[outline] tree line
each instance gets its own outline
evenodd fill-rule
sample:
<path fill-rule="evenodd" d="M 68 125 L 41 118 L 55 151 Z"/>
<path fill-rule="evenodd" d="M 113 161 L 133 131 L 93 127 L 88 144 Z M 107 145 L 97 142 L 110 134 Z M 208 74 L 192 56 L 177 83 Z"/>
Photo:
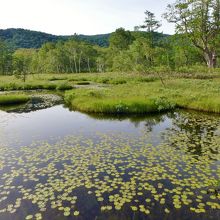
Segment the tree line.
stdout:
<path fill-rule="evenodd" d="M 172 36 L 164 35 L 156 31 L 162 25 L 151 11 L 146 11 L 144 24 L 135 27 L 135 31 L 128 31 L 123 28 L 118 29 L 109 37 L 109 47 L 102 47 L 94 45 L 75 39 L 69 39 L 66 41 L 52 42 L 43 44 L 41 48 L 37 49 L 18 49 L 12 52 L 4 41 L 0 40 L 0 74 L 55 73 L 71 73 L 94 72 L 119 71 L 144 72 L 151 70 L 157 71 L 162 70 L 187 70 L 188 67 L 195 66 L 206 66 L 210 68 L 219 67 L 218 55 L 220 51 L 220 0 L 177 0 L 174 4 L 168 5 L 166 13 L 163 16 L 170 22 L 175 23 L 176 27 L 176 34 Z"/>

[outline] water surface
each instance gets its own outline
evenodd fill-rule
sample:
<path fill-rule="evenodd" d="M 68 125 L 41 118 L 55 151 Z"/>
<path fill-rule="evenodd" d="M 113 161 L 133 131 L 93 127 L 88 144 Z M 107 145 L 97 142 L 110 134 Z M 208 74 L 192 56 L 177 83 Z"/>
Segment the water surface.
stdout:
<path fill-rule="evenodd" d="M 95 115 L 91 116 L 77 112 L 73 112 L 61 105 L 50 108 L 26 113 L 20 113 L 0 111 L 0 220 L 19 219 L 44 219 L 48 220 L 83 219 L 210 219 L 219 219 L 220 215 L 219 195 L 220 159 L 220 116 L 182 111 L 144 117 L 114 117 Z"/>

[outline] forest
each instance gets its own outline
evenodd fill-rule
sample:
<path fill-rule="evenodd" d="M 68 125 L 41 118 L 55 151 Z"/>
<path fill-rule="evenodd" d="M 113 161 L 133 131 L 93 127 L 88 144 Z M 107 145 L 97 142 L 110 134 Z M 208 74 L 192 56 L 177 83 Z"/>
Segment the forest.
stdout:
<path fill-rule="evenodd" d="M 134 27 L 134 31 L 128 31 L 123 28 L 119 28 L 110 35 L 97 35 L 89 39 L 87 36 L 77 35 L 70 37 L 56 37 L 52 35 L 41 34 L 35 39 L 32 35 L 28 35 L 29 31 L 25 31 L 17 30 L 17 35 L 12 35 L 13 30 L 7 32 L 1 35 L 0 46 L 0 74 L 22 74 L 47 73 L 74 73 L 97 72 L 139 72 L 143 73 L 154 72 L 168 72 L 172 71 L 179 72 L 205 72 L 209 71 L 207 67 L 214 68 L 220 67 L 218 56 L 220 49 L 219 12 L 219 1 L 207 1 L 207 4 L 202 1 L 194 1 L 194 3 L 184 3 L 184 1 L 179 1 L 173 5 L 168 5 L 166 13 L 163 15 L 168 21 L 176 24 L 176 35 L 167 35 L 158 32 L 158 28 L 162 25 L 151 11 L 145 11 L 145 19 L 144 23 Z M 20 44 L 23 48 L 12 47 L 13 41 L 9 41 L 11 38 L 19 42 L 19 37 L 15 37 L 20 36 Z M 36 48 L 29 48 L 27 36 L 36 43 L 31 45 Z M 22 40 L 27 44 L 21 44 Z"/>
<path fill-rule="evenodd" d="M 36 31 L 27 30 L 19 28 L 10 28 L 6 29 L 0 29 L 0 38 L 5 41 L 7 45 L 11 50 L 15 50 L 19 48 L 28 48 L 26 49 L 35 48 L 40 48 L 44 43 L 51 42 L 65 41 L 69 39 L 75 39 L 84 41 L 90 43 L 94 45 L 98 45 L 103 47 L 107 47 L 109 45 L 108 42 L 110 34 L 87 35 L 78 34 L 74 33 L 74 35 L 66 36 L 58 35 L 54 35 Z"/>
<path fill-rule="evenodd" d="M 86 42 L 79 39 L 75 39 L 61 40 L 57 42 L 48 42 L 43 44 L 39 49 L 31 48 L 22 48 L 14 50 L 11 50 L 3 40 L 0 41 L 0 74 L 27 73 L 71 73 L 94 72 L 110 72 L 114 71 L 119 72 L 127 71 L 132 72 L 146 72 L 153 71 L 156 67 L 156 70 L 169 71 L 173 70 L 183 72 L 191 68 L 194 69 L 200 68 L 206 65 L 199 50 L 191 44 L 192 43 L 180 34 L 171 36 L 162 34 L 162 33 L 142 31 L 127 31 L 121 27 L 109 36 L 109 47 L 103 47 Z"/>

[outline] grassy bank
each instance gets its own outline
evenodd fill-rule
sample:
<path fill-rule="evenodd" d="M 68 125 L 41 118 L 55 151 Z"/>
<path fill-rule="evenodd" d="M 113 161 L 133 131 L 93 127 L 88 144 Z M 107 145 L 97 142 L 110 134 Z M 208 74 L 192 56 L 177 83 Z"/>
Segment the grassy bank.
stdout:
<path fill-rule="evenodd" d="M 72 91 L 66 92 L 65 99 L 73 108 L 81 111 L 95 113 L 127 113 L 125 114 L 133 113 L 142 114 L 152 112 L 157 112 L 170 110 L 176 107 L 211 112 L 220 113 L 220 80 L 218 79 L 207 80 L 189 79 L 166 79 L 164 87 L 160 81 L 133 83 L 131 82 L 124 85 L 111 85 L 110 87 L 101 89 L 90 89 L 82 88 Z"/>
<path fill-rule="evenodd" d="M 36 74 L 28 75 L 26 82 L 24 82 L 14 76 L 6 76 L 0 75 L 0 91 L 23 90 L 33 90 L 37 89 L 56 90 L 68 90 L 72 89 L 76 85 L 95 85 L 99 84 L 109 86 L 130 84 L 149 83 L 159 81 L 161 76 L 164 80 L 173 79 L 192 79 L 190 80 L 198 79 L 205 80 L 216 79 L 220 78 L 220 69 L 219 72 L 201 73 L 196 72 L 194 73 L 190 73 L 162 72 L 158 74 L 153 72 L 145 73 L 92 73 L 70 74 Z"/>
<path fill-rule="evenodd" d="M 192 73 L 188 74 L 184 73 L 164 73 L 159 75 L 155 73 L 142 74 L 130 73 L 84 73 L 80 74 L 44 74 L 30 75 L 25 83 L 13 76 L 0 76 L 0 90 L 22 90 L 39 89 L 58 90 L 66 90 L 65 97 L 66 102 L 73 108 L 81 111 L 93 113 L 130 114 L 143 114 L 151 112 L 158 112 L 171 110 L 177 107 L 202 111 L 220 113 L 220 74 L 214 73 Z M 165 85 L 165 88 L 160 79 L 161 75 Z M 75 87 L 76 89 L 71 89 Z"/>
<path fill-rule="evenodd" d="M 27 78 L 26 82 L 22 82 L 19 78 L 18 80 L 15 76 L 0 76 L 0 91 L 10 91 L 15 90 L 19 91 L 28 90 L 39 90 L 37 89 L 43 90 L 41 89 L 50 90 L 68 90 L 73 88 L 72 83 L 70 83 L 66 80 L 49 80 L 53 78 L 54 77 L 49 74 L 43 74 L 39 75 L 31 75 Z"/>
<path fill-rule="evenodd" d="M 0 105 L 12 105 L 25 103 L 29 101 L 30 99 L 31 98 L 27 95 L 23 94 L 1 94 L 0 97 Z"/>

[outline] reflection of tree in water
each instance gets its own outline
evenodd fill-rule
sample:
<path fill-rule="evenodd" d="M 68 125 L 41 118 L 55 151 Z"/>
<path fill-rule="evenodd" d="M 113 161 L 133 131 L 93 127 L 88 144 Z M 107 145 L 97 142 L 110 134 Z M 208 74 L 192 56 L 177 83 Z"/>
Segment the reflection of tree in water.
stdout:
<path fill-rule="evenodd" d="M 147 130 L 145 131 L 149 132 L 152 132 L 154 127 L 160 123 L 165 121 L 165 116 L 161 114 L 157 115 L 154 115 L 150 117 L 148 117 L 145 121 L 145 126 Z"/>
<path fill-rule="evenodd" d="M 151 132 L 153 129 L 153 127 L 162 122 L 165 120 L 164 115 L 165 114 L 150 114 L 146 116 L 147 115 L 126 115 L 118 114 L 114 115 L 108 114 L 86 114 L 90 117 L 94 119 L 103 120 L 116 121 L 120 121 L 129 120 L 137 129 L 140 125 L 140 124 L 144 122 L 147 129 L 147 132 Z"/>
<path fill-rule="evenodd" d="M 213 115 L 202 113 L 195 112 L 181 111 L 169 116 L 173 119 L 173 128 L 169 130 L 170 138 L 168 134 L 168 138 L 172 143 L 173 145 L 179 149 L 186 149 L 187 152 L 200 156 L 203 155 L 207 155 L 214 160 L 220 153 L 219 144 L 219 136 L 216 131 L 219 129 L 220 121 L 220 117 Z"/>

